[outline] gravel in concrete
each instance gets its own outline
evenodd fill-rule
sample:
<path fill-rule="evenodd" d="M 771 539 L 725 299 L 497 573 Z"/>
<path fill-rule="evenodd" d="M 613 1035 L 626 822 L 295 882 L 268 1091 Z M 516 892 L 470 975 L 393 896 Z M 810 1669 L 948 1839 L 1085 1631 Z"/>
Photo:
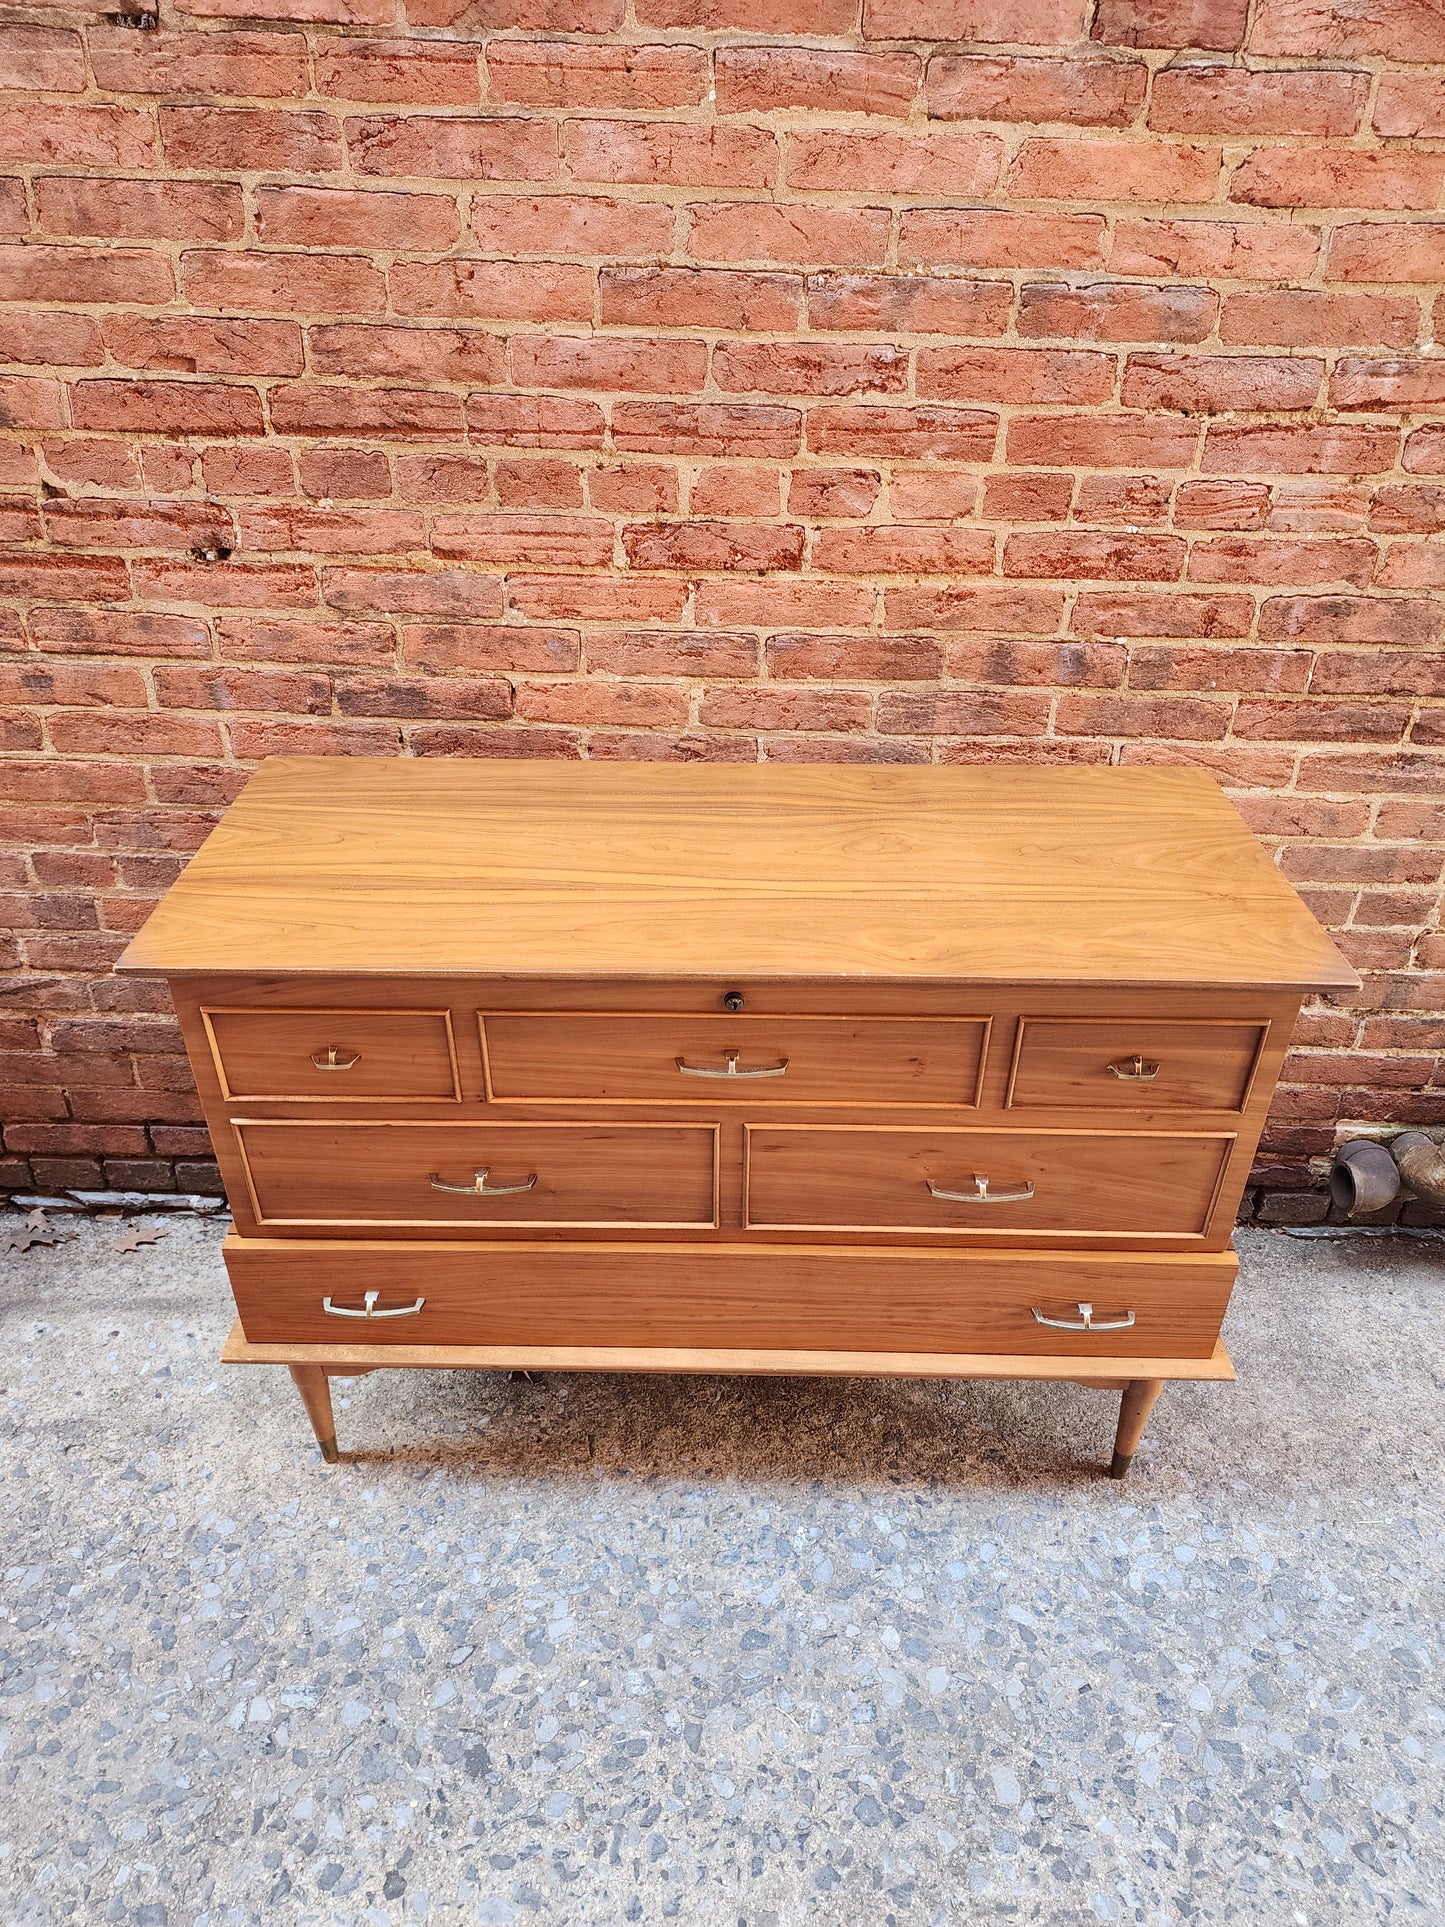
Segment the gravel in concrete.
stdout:
<path fill-rule="evenodd" d="M 116 1255 L 114 1227 L 81 1222 L 68 1242 L 2 1257 L 5 1546 L 0 1655 L 0 1919 L 144 1927 L 484 1927 L 677 1920 L 691 1927 L 1208 1921 L 1307 1927 L 1445 1919 L 1440 1506 L 1445 1243 L 1397 1240 L 1310 1242 L 1252 1231 L 1228 1329 L 1240 1385 L 1167 1388 L 1126 1485 L 1102 1477 L 1117 1399 L 1076 1387 L 383 1373 L 341 1391 L 342 1466 L 324 1469 L 284 1373 L 214 1364 L 230 1315 L 215 1222 L 171 1219 L 158 1246 Z"/>

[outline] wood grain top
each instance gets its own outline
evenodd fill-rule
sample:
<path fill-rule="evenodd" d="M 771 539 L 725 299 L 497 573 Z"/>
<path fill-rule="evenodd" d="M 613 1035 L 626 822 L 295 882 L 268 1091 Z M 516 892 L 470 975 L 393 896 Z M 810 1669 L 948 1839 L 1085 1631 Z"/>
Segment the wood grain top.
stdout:
<path fill-rule="evenodd" d="M 627 764 L 279 758 L 267 760 L 121 958 L 119 970 L 138 975 L 257 973 L 569 978 L 899 980 L 916 982 L 1353 988 L 1359 981 L 1209 776 L 1194 770 Z"/>

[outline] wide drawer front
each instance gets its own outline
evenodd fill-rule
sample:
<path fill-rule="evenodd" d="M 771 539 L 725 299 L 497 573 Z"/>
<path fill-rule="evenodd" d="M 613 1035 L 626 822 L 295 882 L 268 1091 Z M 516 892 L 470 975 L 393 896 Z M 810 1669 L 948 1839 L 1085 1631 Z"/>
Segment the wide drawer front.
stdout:
<path fill-rule="evenodd" d="M 513 1345 L 790 1350 L 875 1353 L 990 1353 L 1092 1357 L 1205 1358 L 1214 1350 L 1236 1269 L 1235 1255 L 970 1253 L 795 1248 L 765 1252 L 733 1246 L 339 1245 L 231 1238 L 224 1249 L 244 1331 L 251 1342 L 351 1345 Z"/>
<path fill-rule="evenodd" d="M 754 1227 L 805 1229 L 850 1228 L 970 1234 L 998 1233 L 1202 1236 L 1206 1229 L 1233 1138 L 1227 1135 L 1189 1137 L 1147 1133 L 1062 1133 L 770 1125 L 748 1126 L 747 1222 Z"/>
<path fill-rule="evenodd" d="M 1069 1020 L 1025 1018 L 1019 1021 L 1007 1103 L 1012 1107 L 1146 1111 L 1239 1111 L 1243 1109 L 1268 1024 L 1110 1019 Z"/>
<path fill-rule="evenodd" d="M 258 1224 L 269 1226 L 305 1225 L 602 1226 L 629 1225 L 712 1227 L 716 1221 L 716 1128 L 708 1125 L 500 1124 L 366 1124 L 289 1122 L 238 1122 L 236 1129 Z"/>
<path fill-rule="evenodd" d="M 988 1028 L 986 1018 L 843 1018 L 517 1013 L 484 1013 L 480 1021 L 492 1099 L 691 1103 L 918 1105 L 975 1106 Z"/>
<path fill-rule="evenodd" d="M 265 1010 L 210 1008 L 203 1013 L 225 1099 L 317 1100 L 330 1103 L 393 1097 L 422 1100 L 456 1100 L 459 1096 L 450 1014 L 447 1010 Z"/>

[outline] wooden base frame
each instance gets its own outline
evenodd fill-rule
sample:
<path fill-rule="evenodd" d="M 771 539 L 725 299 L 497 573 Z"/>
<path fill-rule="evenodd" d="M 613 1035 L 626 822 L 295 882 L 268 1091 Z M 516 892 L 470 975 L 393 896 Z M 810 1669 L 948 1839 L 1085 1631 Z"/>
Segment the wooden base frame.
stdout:
<path fill-rule="evenodd" d="M 1071 1382 L 1123 1393 L 1109 1477 L 1121 1480 L 1128 1472 L 1151 1411 L 1167 1381 L 1233 1381 L 1236 1375 L 1223 1341 L 1204 1359 L 1001 1355 L 691 1350 L 656 1348 L 313 1345 L 248 1342 L 238 1318 L 221 1353 L 222 1364 L 286 1364 L 304 1403 L 324 1461 L 335 1464 L 339 1458 L 329 1387 L 329 1378 L 362 1376 L 376 1369 L 579 1371 L 804 1376 L 913 1377 Z"/>

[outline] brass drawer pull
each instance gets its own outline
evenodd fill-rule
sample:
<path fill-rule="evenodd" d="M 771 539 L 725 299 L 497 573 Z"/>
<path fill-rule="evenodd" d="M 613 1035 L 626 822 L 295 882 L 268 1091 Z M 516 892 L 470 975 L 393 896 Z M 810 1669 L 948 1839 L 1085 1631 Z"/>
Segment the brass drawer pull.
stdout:
<path fill-rule="evenodd" d="M 973 1181 L 976 1188 L 971 1192 L 947 1190 L 939 1187 L 931 1179 L 926 1182 L 931 1195 L 941 1200 L 977 1203 L 997 1203 L 1030 1200 L 1034 1194 L 1033 1181 L 1026 1181 L 1021 1188 L 1005 1191 L 990 1191 L 990 1178 L 981 1174 L 974 1174 Z"/>
<path fill-rule="evenodd" d="M 323 1311 L 329 1315 L 357 1319 L 379 1319 L 403 1317 L 418 1314 L 422 1309 L 426 1301 L 420 1296 L 410 1305 L 380 1310 L 376 1308 L 381 1293 L 377 1290 L 367 1290 L 364 1294 L 364 1309 L 336 1306 L 329 1295 L 323 1298 Z"/>
<path fill-rule="evenodd" d="M 1043 1326 L 1070 1331 L 1101 1332 L 1127 1329 L 1135 1325 L 1135 1314 L 1132 1310 L 1125 1312 L 1121 1318 L 1101 1321 L 1095 1319 L 1092 1304 L 1078 1301 L 1077 1308 L 1081 1318 L 1077 1320 L 1060 1319 L 1049 1317 L 1036 1308 L 1031 1308 L 1034 1319 Z"/>
<path fill-rule="evenodd" d="M 344 1059 L 337 1054 L 341 1048 L 333 1045 L 327 1048 L 325 1052 L 313 1052 L 310 1060 L 317 1069 L 343 1071 L 351 1069 L 359 1060 L 360 1053 L 354 1053 Z"/>
<path fill-rule="evenodd" d="M 490 1167 L 481 1167 L 474 1171 L 473 1181 L 468 1184 L 458 1185 L 447 1183 L 436 1173 L 428 1174 L 431 1187 L 439 1191 L 470 1195 L 491 1196 L 515 1194 L 531 1190 L 537 1182 L 537 1173 L 530 1174 L 523 1182 L 509 1185 L 493 1185 L 488 1182 Z"/>
<path fill-rule="evenodd" d="M 690 1064 L 680 1057 L 675 1059 L 677 1069 L 683 1074 L 707 1078 L 739 1077 L 744 1078 L 768 1078 L 782 1076 L 787 1071 L 790 1059 L 773 1066 L 756 1068 L 739 1068 L 738 1060 L 741 1054 L 739 1050 L 726 1050 L 722 1053 L 726 1061 L 726 1068 L 703 1067 Z"/>
<path fill-rule="evenodd" d="M 1129 1061 L 1127 1066 L 1117 1062 L 1111 1062 L 1106 1066 L 1110 1073 L 1122 1081 L 1150 1081 L 1157 1077 L 1161 1066 L 1157 1063 L 1145 1063 L 1141 1056 L 1136 1055 Z"/>

